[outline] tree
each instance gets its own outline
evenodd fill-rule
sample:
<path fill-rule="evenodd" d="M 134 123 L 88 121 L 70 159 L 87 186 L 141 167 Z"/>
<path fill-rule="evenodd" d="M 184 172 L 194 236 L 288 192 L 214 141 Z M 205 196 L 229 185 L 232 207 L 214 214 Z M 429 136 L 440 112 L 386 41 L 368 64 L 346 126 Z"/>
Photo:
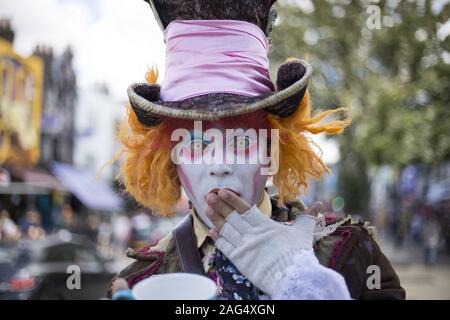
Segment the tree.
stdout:
<path fill-rule="evenodd" d="M 375 166 L 389 164 L 398 170 L 411 163 L 432 167 L 450 159 L 450 127 L 445 120 L 449 118 L 450 82 L 448 78 L 450 66 L 450 37 L 446 37 L 443 25 L 448 22 L 450 3 L 436 0 L 398 1 L 328 0 L 316 1 L 284 0 L 278 6 L 278 22 L 272 34 L 271 58 L 277 65 L 290 56 L 302 56 L 312 64 L 315 71 L 310 87 L 314 106 L 324 108 L 343 106 L 348 108 L 354 122 L 344 135 L 339 138 L 341 153 L 339 185 L 350 212 L 368 213 L 369 169 Z"/>

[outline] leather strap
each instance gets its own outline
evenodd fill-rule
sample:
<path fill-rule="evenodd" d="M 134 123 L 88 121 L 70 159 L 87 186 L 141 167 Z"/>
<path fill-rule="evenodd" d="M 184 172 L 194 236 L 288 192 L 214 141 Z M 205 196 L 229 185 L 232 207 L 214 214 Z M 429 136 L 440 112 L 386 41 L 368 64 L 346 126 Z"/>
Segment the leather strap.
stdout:
<path fill-rule="evenodd" d="M 173 234 L 176 250 L 180 263 L 182 272 L 187 273 L 199 274 L 204 276 L 205 273 L 200 254 L 197 244 L 193 228 L 192 216 L 189 215 L 184 218 L 180 224 L 174 229 Z"/>

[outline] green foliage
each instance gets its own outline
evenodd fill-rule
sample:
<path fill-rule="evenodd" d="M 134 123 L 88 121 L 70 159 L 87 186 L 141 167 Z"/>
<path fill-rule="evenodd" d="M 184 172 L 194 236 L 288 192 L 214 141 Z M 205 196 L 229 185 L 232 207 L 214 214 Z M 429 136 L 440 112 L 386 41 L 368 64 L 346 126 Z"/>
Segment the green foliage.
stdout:
<path fill-rule="evenodd" d="M 276 64 L 281 63 L 289 56 L 303 57 L 311 63 L 315 70 L 310 88 L 314 106 L 322 108 L 341 106 L 349 108 L 354 123 L 340 139 L 341 149 L 341 179 L 346 187 L 363 188 L 368 184 L 366 173 L 371 166 L 390 164 L 398 169 L 413 162 L 432 166 L 450 159 L 450 82 L 449 77 L 450 37 L 443 37 L 441 26 L 449 20 L 450 2 L 435 0 L 382 0 L 378 1 L 348 0 L 328 0 L 312 1 L 286 0 L 279 3 L 278 10 L 279 20 L 272 34 L 271 60 Z M 380 29 L 369 29 L 367 22 L 372 16 L 367 12 L 370 5 L 377 5 L 380 13 Z M 365 205 L 354 205 L 361 211 Z"/>

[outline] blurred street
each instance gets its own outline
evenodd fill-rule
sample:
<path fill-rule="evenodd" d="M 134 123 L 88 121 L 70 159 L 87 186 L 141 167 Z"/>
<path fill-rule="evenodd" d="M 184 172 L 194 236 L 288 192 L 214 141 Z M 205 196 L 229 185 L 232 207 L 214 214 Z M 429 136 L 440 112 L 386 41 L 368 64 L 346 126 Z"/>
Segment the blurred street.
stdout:
<path fill-rule="evenodd" d="M 430 300 L 434 299 L 443 300 L 450 300 L 450 258 L 448 255 L 439 257 L 438 261 L 433 265 L 428 265 L 423 262 L 423 250 L 419 247 L 399 248 L 395 248 L 391 242 L 383 241 L 380 245 L 384 253 L 390 260 L 400 279 L 402 285 L 406 291 L 406 298 L 409 300 Z"/>
<path fill-rule="evenodd" d="M 165 102 L 161 90 L 166 71 L 166 41 L 147 1 L 95 0 L 90 1 L 48 0 L 44 3 L 28 0 L 2 0 L 0 6 L 0 299 L 103 299 L 112 276 L 133 261 L 124 255 L 127 248 L 138 249 L 155 243 L 172 230 L 183 217 L 199 207 L 183 186 L 180 167 L 169 159 L 170 144 L 165 139 L 173 120 L 165 127 L 167 112 L 148 116 L 150 123 L 140 121 L 126 89 L 132 83 L 148 81 L 147 85 L 157 85 L 148 94 L 153 103 Z M 290 56 L 307 61 L 314 69 L 307 90 L 302 86 L 301 101 L 291 92 L 287 96 L 293 106 L 279 114 L 272 112 L 284 106 L 257 111 L 267 117 L 269 126 L 286 124 L 281 136 L 293 159 L 280 161 L 286 168 L 286 174 L 273 173 L 265 185 L 270 196 L 283 195 L 283 179 L 293 183 L 288 193 L 308 206 L 320 200 L 328 215 L 335 217 L 351 216 L 374 227 L 377 241 L 397 272 L 408 299 L 450 299 L 450 85 L 449 76 L 450 66 L 450 1 L 431 0 L 393 1 L 342 1 L 278 0 L 275 5 L 278 15 L 271 14 L 266 18 L 274 24 L 267 50 L 270 64 L 263 72 L 280 92 L 285 76 L 299 72 L 279 72 Z M 69 269 L 74 266 L 82 269 L 81 291 L 69 289 L 66 281 Z M 187 154 L 206 151 L 211 141 L 203 141 L 202 134 L 199 143 L 185 144 Z M 199 181 L 189 182 L 193 189 L 207 185 L 200 179 L 205 170 L 188 170 L 184 173 L 198 173 Z M 186 104 L 176 112 L 183 124 L 190 105 Z M 228 182 L 207 187 L 210 193 L 227 187 Z M 242 189 L 251 189 L 251 180 L 243 177 Z M 285 82 L 291 86 L 305 82 L 296 80 Z M 304 141 L 302 147 L 292 147 L 297 140 Z M 252 116 L 233 112 L 248 121 Z M 341 133 L 341 124 L 353 122 Z M 188 87 L 196 81 L 186 77 Z M 295 175 L 295 166 L 305 171 Z M 212 111 L 222 110 L 218 102 Z M 337 106 L 342 111 L 329 114 Z M 327 120 L 334 124 L 325 130 Z"/>
<path fill-rule="evenodd" d="M 413 263 L 411 264 L 399 265 L 395 263 L 394 267 L 398 274 L 401 282 L 406 291 L 406 298 L 409 300 L 450 300 L 450 272 L 449 263 L 445 264 L 433 266 L 426 266 L 420 263 Z"/>

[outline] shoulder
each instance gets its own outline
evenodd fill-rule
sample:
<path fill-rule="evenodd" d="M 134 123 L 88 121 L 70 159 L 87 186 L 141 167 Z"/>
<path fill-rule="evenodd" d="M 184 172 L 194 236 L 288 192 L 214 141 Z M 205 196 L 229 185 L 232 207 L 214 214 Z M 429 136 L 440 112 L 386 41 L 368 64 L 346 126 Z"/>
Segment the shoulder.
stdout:
<path fill-rule="evenodd" d="M 315 232 L 315 252 L 321 264 L 339 271 L 347 261 L 350 255 L 355 256 L 355 251 L 358 251 L 357 257 L 361 260 L 357 263 L 364 264 L 369 264 L 372 259 L 372 255 L 378 247 L 374 238 L 376 232 L 374 227 L 370 226 L 367 222 L 358 222 L 352 221 L 351 216 L 341 218 L 325 218 L 325 223 L 321 226 L 319 225 Z"/>
<path fill-rule="evenodd" d="M 353 221 L 351 216 L 339 217 L 320 215 L 314 233 L 314 251 L 321 264 L 325 266 L 339 271 L 348 260 L 352 256 L 359 260 L 357 263 L 362 265 L 370 262 L 372 257 L 379 249 L 374 238 L 376 231 L 368 222 Z M 279 205 L 277 196 L 271 198 L 272 208 L 272 219 L 281 222 L 286 222 L 293 221 L 299 215 L 303 214 L 307 208 L 303 202 L 299 201 L 295 201 Z"/>
<path fill-rule="evenodd" d="M 173 250 L 174 245 L 173 236 L 173 232 L 170 232 L 167 234 L 156 243 L 138 249 L 128 248 L 125 253 L 127 257 L 132 258 L 137 260 L 141 260 L 152 261 L 163 255 Z"/>
<path fill-rule="evenodd" d="M 130 248 L 125 251 L 126 256 L 135 260 L 116 275 L 110 283 L 108 290 L 108 296 L 111 296 L 111 289 L 112 285 L 117 278 L 122 278 L 126 280 L 130 288 L 131 288 L 138 282 L 152 275 L 160 273 L 164 273 L 171 269 L 176 268 L 177 265 L 175 259 L 176 256 L 175 247 L 173 236 L 173 232 L 170 232 L 156 243 L 142 248 L 136 249 Z"/>
<path fill-rule="evenodd" d="M 338 226 L 334 232 L 324 237 L 317 242 L 315 246 L 315 253 L 321 264 L 339 272 L 344 278 L 353 299 L 405 299 L 405 291 L 401 286 L 399 278 L 388 259 L 383 253 L 375 239 L 375 228 L 366 223 L 359 222 L 355 223 L 349 219 Z M 367 283 L 372 273 L 370 267 L 375 265 L 379 268 L 378 274 L 379 288 L 370 288 Z"/>

